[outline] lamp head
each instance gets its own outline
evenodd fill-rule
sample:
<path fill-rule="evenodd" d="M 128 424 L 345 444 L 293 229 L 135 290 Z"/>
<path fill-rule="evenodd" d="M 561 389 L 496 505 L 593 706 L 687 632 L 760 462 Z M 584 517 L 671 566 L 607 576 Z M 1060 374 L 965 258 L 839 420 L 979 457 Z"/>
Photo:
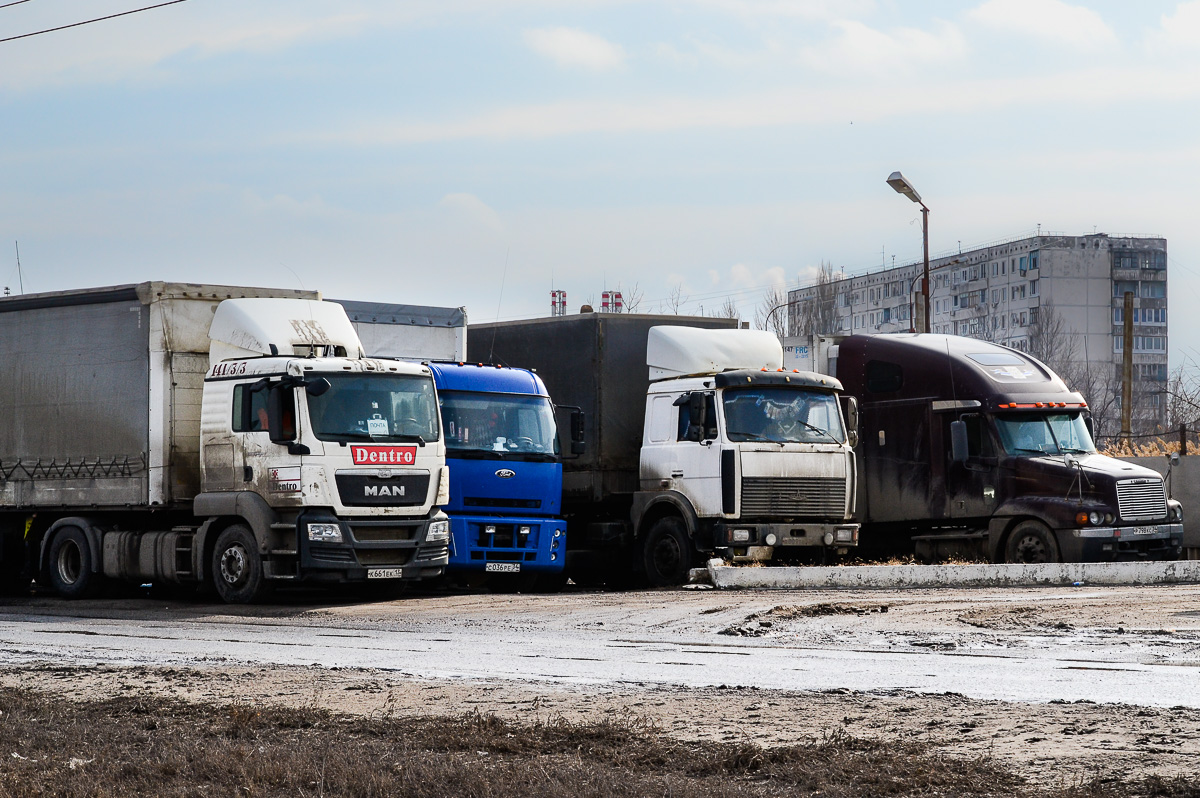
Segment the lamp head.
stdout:
<path fill-rule="evenodd" d="M 887 179 L 887 183 L 897 192 L 907 197 L 912 201 L 918 203 L 922 202 L 919 194 L 908 180 L 898 171 L 894 171 Z"/>

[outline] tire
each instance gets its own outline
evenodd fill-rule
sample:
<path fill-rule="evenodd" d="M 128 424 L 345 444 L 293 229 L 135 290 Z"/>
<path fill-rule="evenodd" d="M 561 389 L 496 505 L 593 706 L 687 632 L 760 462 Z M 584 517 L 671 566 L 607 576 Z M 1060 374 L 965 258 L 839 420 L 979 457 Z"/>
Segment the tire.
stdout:
<path fill-rule="evenodd" d="M 1005 547 L 1005 562 L 1032 564 L 1061 562 L 1060 552 L 1054 535 L 1045 525 L 1037 521 L 1029 520 L 1018 524 L 1008 536 Z"/>
<path fill-rule="evenodd" d="M 682 519 L 669 515 L 654 522 L 642 540 L 639 563 L 647 584 L 652 587 L 679 585 L 685 583 L 695 558 L 694 550 Z"/>
<path fill-rule="evenodd" d="M 264 574 L 263 562 L 253 535 L 245 525 L 238 524 L 225 528 L 218 537 L 213 552 L 210 565 L 213 585 L 222 600 L 231 604 L 251 604 L 264 600 L 270 593 Z"/>
<path fill-rule="evenodd" d="M 79 527 L 67 526 L 59 529 L 52 540 L 49 552 L 48 568 L 50 584 L 59 595 L 68 599 L 82 599 L 95 595 L 101 586 L 102 578 L 100 574 L 94 572 L 94 565 L 91 547 L 87 537 Z"/>

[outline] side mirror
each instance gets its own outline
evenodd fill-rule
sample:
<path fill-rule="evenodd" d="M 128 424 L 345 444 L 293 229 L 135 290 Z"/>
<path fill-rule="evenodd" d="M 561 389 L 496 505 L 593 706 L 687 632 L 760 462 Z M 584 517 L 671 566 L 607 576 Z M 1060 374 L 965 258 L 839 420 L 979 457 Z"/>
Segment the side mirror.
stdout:
<path fill-rule="evenodd" d="M 950 426 L 951 448 L 951 455 L 952 461 L 961 463 L 967 461 L 968 447 L 967 425 L 963 420 L 951 422 Z"/>
<path fill-rule="evenodd" d="M 859 440 L 859 415 L 857 399 L 853 396 L 843 396 L 842 399 L 847 430 L 847 438 L 852 448 L 857 447 Z"/>
<path fill-rule="evenodd" d="M 324 377 L 310 378 L 304 381 L 304 386 L 307 394 L 315 397 L 319 397 L 325 393 L 330 389 L 331 385 L 330 381 Z"/>
<path fill-rule="evenodd" d="M 1084 422 L 1090 438 L 1095 442 L 1095 430 L 1094 421 L 1091 415 L 1084 415 Z"/>

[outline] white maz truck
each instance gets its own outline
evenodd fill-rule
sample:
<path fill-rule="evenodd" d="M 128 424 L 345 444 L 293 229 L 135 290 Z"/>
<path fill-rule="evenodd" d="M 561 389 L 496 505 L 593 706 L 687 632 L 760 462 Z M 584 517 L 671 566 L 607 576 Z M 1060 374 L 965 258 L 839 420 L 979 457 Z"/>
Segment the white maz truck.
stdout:
<path fill-rule="evenodd" d="M 293 583 L 410 580 L 439 576 L 447 564 L 449 524 L 439 507 L 448 501 L 448 475 L 434 383 L 428 367 L 403 361 L 367 357 L 345 310 L 314 292 L 152 282 L 142 284 L 0 298 L 0 589 L 25 592 L 32 578 L 69 598 L 89 596 L 107 579 L 174 585 L 211 584 L 226 602 L 261 601 L 276 586 Z"/>
<path fill-rule="evenodd" d="M 578 582 L 620 582 L 631 576 L 654 585 L 680 583 L 700 557 L 715 553 L 737 561 L 821 558 L 857 545 L 858 526 L 854 521 L 856 406 L 849 400 L 844 414 L 839 399 L 841 384 L 831 376 L 783 369 L 781 343 L 771 333 L 733 328 L 733 320 L 655 315 L 592 313 L 471 326 L 467 349 L 471 360 L 535 369 L 560 409 L 579 408 L 583 419 L 560 448 L 577 456 L 563 456 L 563 513 L 568 522 L 567 571 Z"/>

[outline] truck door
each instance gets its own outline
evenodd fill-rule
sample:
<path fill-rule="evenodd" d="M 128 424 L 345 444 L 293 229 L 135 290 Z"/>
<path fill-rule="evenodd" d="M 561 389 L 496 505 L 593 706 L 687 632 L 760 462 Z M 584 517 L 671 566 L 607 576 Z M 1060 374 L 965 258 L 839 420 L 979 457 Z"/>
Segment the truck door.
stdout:
<path fill-rule="evenodd" d="M 995 506 L 998 468 L 997 450 L 985 418 L 977 413 L 963 414 L 956 419 L 953 413 L 941 414 L 943 419 L 942 439 L 945 443 L 946 487 L 949 516 L 956 519 L 985 518 L 990 517 Z M 955 462 L 952 456 L 950 423 L 959 419 L 966 425 L 967 455 L 965 462 Z"/>
<path fill-rule="evenodd" d="M 721 448 L 719 444 L 715 393 L 710 391 L 693 391 L 679 397 L 675 403 L 678 409 L 675 449 L 676 470 L 672 474 L 673 488 L 686 495 L 700 517 L 720 516 L 722 512 L 721 469 Z"/>

